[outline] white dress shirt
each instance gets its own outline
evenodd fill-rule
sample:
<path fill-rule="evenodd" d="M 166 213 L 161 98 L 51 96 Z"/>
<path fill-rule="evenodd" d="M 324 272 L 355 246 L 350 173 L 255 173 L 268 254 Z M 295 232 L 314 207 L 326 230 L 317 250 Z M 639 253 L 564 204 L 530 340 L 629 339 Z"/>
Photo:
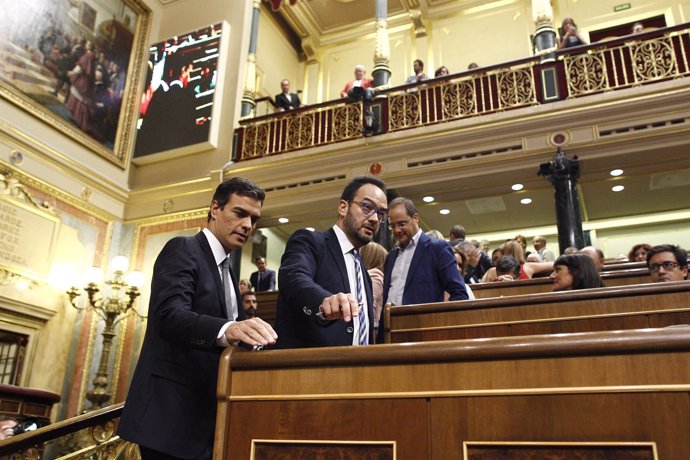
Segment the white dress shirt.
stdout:
<path fill-rule="evenodd" d="M 232 303 L 232 310 L 234 313 L 234 318 L 232 318 L 220 328 L 216 341 L 219 346 L 228 346 L 230 345 L 225 336 L 225 332 L 230 325 L 236 322 L 239 306 L 232 277 L 228 276 L 228 279 L 230 283 L 230 288 Z M 203 232 L 207 239 L 211 248 L 215 261 L 218 267 L 218 271 L 222 280 L 222 271 L 220 266 L 228 255 L 223 247 L 216 237 L 208 228 L 204 228 Z"/>
<path fill-rule="evenodd" d="M 400 247 L 396 248 L 399 252 L 396 258 L 391 274 L 391 284 L 388 293 L 388 298 L 385 302 L 394 305 L 403 305 L 403 295 L 408 272 L 422 232 L 420 228 L 404 249 Z"/>

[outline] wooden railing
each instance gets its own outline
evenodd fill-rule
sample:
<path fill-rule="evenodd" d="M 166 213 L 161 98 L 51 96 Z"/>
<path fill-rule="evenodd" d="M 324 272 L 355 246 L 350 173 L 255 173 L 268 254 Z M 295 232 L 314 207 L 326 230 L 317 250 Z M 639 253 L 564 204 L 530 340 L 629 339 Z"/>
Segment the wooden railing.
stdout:
<path fill-rule="evenodd" d="M 690 26 L 686 23 L 680 25 L 584 46 L 552 52 L 555 58 L 544 60 L 544 56 L 535 56 L 463 72 L 413 85 L 400 86 L 379 91 L 371 106 L 379 121 L 378 135 L 531 106 L 567 99 L 583 97 L 683 77 L 690 75 Z M 364 134 L 362 103 L 343 98 L 290 111 L 243 120 L 235 132 L 234 159 L 242 161 L 361 138 Z"/>
<path fill-rule="evenodd" d="M 108 407 L 90 412 L 31 431 L 8 438 L 0 442 L 0 458 L 31 460 L 42 458 L 70 460 L 85 459 L 110 459 L 121 458 L 125 460 L 140 458 L 137 446 L 122 439 L 115 435 L 116 421 L 120 417 L 125 403 L 120 403 Z"/>

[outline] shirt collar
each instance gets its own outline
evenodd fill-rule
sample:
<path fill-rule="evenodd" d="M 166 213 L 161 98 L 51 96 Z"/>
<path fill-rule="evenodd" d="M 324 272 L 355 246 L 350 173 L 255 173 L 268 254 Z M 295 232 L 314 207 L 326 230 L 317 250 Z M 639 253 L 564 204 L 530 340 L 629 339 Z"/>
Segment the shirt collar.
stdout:
<path fill-rule="evenodd" d="M 353 244 L 349 240 L 342 229 L 336 224 L 333 227 L 339 242 L 340 247 L 343 254 L 346 254 L 353 250 L 354 248 Z"/>
<path fill-rule="evenodd" d="M 220 265 L 227 256 L 228 255 L 222 245 L 216 237 L 208 228 L 205 228 L 202 230 L 208 241 L 215 259 L 217 265 Z"/>
<path fill-rule="evenodd" d="M 417 233 L 413 236 L 408 244 L 405 248 L 398 246 L 398 247 L 401 253 L 402 252 L 411 247 L 412 247 L 416 246 L 422 233 L 421 227 Z"/>

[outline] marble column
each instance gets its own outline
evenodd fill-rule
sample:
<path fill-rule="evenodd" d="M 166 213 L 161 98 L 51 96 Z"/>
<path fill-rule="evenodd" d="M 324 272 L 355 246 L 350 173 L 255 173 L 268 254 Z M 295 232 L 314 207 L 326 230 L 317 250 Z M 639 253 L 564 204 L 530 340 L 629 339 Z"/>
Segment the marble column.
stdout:
<path fill-rule="evenodd" d="M 553 11 L 549 0 L 532 0 L 532 17 L 536 28 L 532 40 L 533 42 L 534 54 L 541 54 L 541 63 L 555 60 L 555 55 L 553 52 L 542 54 L 544 51 L 556 48 L 556 32 L 552 24 L 553 16 Z"/>
<path fill-rule="evenodd" d="M 253 12 L 250 38 L 249 51 L 247 58 L 247 64 L 245 78 L 244 90 L 241 107 L 241 116 L 246 117 L 252 115 L 255 107 L 256 79 L 256 51 L 258 31 L 259 26 L 260 0 L 253 0 Z"/>
<path fill-rule="evenodd" d="M 390 47 L 387 26 L 387 0 L 376 0 L 375 6 L 376 16 L 376 33 L 375 38 L 374 67 L 372 74 L 374 81 L 374 86 L 377 87 L 383 86 L 388 84 L 391 75 L 391 71 L 389 66 L 390 56 Z"/>
<path fill-rule="evenodd" d="M 554 188 L 554 192 L 559 245 L 561 251 L 568 247 L 583 248 L 584 241 L 577 188 L 577 180 L 580 175 L 579 161 L 576 156 L 570 158 L 559 148 L 553 161 L 541 164 L 539 168 L 539 175 L 545 176 L 552 184 Z"/>

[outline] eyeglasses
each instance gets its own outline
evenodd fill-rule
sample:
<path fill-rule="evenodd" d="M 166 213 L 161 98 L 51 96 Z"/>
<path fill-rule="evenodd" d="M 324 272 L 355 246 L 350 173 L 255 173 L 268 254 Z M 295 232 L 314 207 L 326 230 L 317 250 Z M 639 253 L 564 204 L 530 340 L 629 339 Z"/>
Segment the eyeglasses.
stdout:
<path fill-rule="evenodd" d="M 651 272 L 655 272 L 659 271 L 662 266 L 665 271 L 670 271 L 681 265 L 679 263 L 671 261 L 666 261 L 660 264 L 651 264 L 649 265 L 649 269 Z"/>
<path fill-rule="evenodd" d="M 360 207 L 366 218 L 370 218 L 375 213 L 380 223 L 385 222 L 388 218 L 388 210 L 382 208 L 378 209 L 371 204 L 367 202 L 359 202 L 353 200 L 349 202 L 356 204 Z"/>
<path fill-rule="evenodd" d="M 389 229 L 392 230 L 396 228 L 397 228 L 401 229 L 406 227 L 409 224 L 410 220 L 410 219 L 407 220 L 389 224 Z"/>

